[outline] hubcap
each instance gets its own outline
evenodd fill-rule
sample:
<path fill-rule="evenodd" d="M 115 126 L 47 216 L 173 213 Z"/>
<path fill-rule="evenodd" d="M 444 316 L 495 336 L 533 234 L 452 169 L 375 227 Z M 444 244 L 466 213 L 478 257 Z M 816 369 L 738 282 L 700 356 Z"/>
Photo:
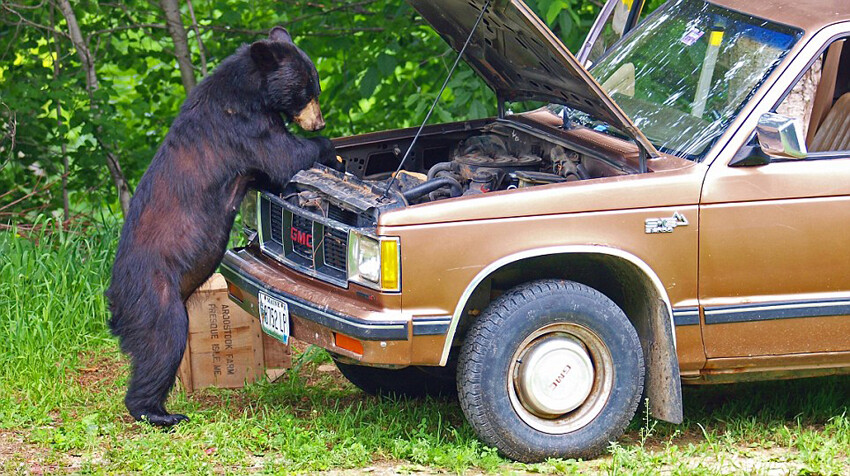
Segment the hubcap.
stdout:
<path fill-rule="evenodd" d="M 614 375 L 614 368 L 610 350 L 595 332 L 579 324 L 565 322 L 546 325 L 527 336 L 516 349 L 508 369 L 508 396 L 515 412 L 526 424 L 539 431 L 551 434 L 565 434 L 583 428 L 601 413 L 612 392 Z"/>
<path fill-rule="evenodd" d="M 572 411 L 581 405 L 590 394 L 594 379 L 594 371 L 591 359 L 583 345 L 574 338 L 565 334 L 554 334 L 534 342 L 522 357 L 518 369 L 518 393 L 523 406 L 535 415 L 546 418 L 551 418 Z"/>

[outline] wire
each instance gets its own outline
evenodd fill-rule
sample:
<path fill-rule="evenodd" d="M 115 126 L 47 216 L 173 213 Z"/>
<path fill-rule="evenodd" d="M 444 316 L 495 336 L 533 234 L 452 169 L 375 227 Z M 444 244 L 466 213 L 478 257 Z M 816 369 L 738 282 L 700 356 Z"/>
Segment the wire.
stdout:
<path fill-rule="evenodd" d="M 401 160 L 397 169 L 391 178 L 381 198 L 382 199 L 386 198 L 398 174 L 402 169 L 412 150 L 440 99 L 461 59 L 485 13 L 492 0 L 487 0 L 484 5 L 481 11 L 456 59 L 423 122 L 419 128 L 405 154 Z"/>

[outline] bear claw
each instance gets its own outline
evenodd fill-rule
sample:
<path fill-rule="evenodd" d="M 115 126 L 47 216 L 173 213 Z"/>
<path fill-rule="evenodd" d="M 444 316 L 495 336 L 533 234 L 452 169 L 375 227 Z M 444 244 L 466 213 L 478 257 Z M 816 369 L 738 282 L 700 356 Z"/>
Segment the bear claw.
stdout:
<path fill-rule="evenodd" d="M 179 414 L 150 415 L 146 414 L 141 416 L 140 420 L 145 421 L 153 426 L 164 427 L 171 427 L 183 421 L 190 421 L 186 415 Z"/>

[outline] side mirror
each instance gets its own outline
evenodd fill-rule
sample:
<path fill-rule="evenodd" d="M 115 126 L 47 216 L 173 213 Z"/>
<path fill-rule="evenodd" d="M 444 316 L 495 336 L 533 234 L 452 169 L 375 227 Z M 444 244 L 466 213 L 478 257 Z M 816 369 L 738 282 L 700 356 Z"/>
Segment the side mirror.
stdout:
<path fill-rule="evenodd" d="M 798 120 L 773 113 L 765 113 L 760 118 L 756 130 L 756 136 L 763 153 L 770 157 L 799 159 L 804 158 L 808 155 L 804 136 Z"/>

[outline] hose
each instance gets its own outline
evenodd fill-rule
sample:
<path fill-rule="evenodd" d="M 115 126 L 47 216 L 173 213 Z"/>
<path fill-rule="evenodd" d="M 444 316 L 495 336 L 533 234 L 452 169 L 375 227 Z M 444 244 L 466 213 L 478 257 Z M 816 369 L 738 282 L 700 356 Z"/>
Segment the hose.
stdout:
<path fill-rule="evenodd" d="M 434 179 L 439 172 L 446 171 L 452 171 L 452 162 L 441 162 L 432 166 L 428 171 L 427 176 L 428 180 Z"/>
<path fill-rule="evenodd" d="M 429 180 L 419 185 L 408 190 L 403 193 L 404 198 L 409 202 L 438 189 L 446 186 L 450 187 L 451 193 L 451 197 L 457 197 L 462 195 L 462 188 L 459 182 L 453 178 L 444 176 Z"/>

